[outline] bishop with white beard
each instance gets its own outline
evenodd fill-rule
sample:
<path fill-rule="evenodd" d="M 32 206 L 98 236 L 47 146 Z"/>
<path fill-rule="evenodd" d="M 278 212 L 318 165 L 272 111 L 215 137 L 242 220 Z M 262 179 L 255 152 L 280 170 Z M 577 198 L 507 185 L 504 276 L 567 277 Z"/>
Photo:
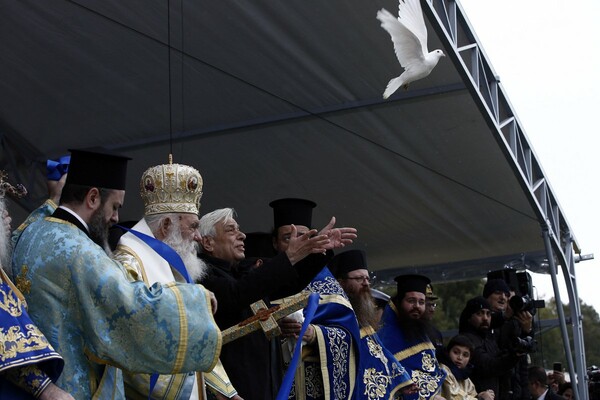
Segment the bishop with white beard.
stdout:
<path fill-rule="evenodd" d="M 202 192 L 202 177 L 196 169 L 185 165 L 169 163 L 149 168 L 143 173 L 140 184 L 141 194 L 145 207 L 144 217 L 132 229 L 121 237 L 113 255 L 128 271 L 130 280 L 144 281 L 149 287 L 158 282 L 164 285 L 173 282 L 185 282 L 189 276 L 189 282 L 194 282 L 204 277 L 206 268 L 205 263 L 197 257 L 199 234 L 199 205 Z M 204 377 L 210 386 L 222 394 L 235 395 L 235 391 L 230 384 L 227 376 L 219 363 L 213 372 L 205 375 L 195 373 L 172 375 L 160 375 L 152 393 L 152 398 L 168 398 L 184 400 L 204 398 Z M 125 388 L 127 396 L 135 398 L 140 397 L 148 398 L 150 387 L 150 374 L 136 374 L 124 371 Z M 183 262 L 183 270 L 177 268 L 171 260 L 173 250 Z M 167 250 L 156 250 L 158 241 L 168 245 Z M 219 374 L 216 380 L 212 374 Z M 140 236 L 138 232 L 149 237 Z"/>

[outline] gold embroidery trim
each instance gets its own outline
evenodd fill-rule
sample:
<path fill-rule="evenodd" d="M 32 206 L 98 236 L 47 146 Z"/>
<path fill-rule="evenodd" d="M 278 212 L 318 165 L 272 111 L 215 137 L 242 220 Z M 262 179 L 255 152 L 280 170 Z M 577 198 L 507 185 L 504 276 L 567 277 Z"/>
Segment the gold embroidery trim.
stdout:
<path fill-rule="evenodd" d="M 2 347 L 2 351 L 0 354 L 0 360 L 3 361 L 14 358 L 19 354 L 28 353 L 32 351 L 46 349 L 49 345 L 46 339 L 36 326 L 32 324 L 27 324 L 25 327 L 25 332 L 22 332 L 20 326 L 10 326 L 5 332 L 4 328 L 0 328 L 0 346 Z"/>
<path fill-rule="evenodd" d="M 165 285 L 166 288 L 170 288 L 173 292 L 175 296 L 177 305 L 180 326 L 179 333 L 179 344 L 173 369 L 172 374 L 180 373 L 187 351 L 188 343 L 188 324 L 182 297 L 181 293 L 175 283 L 173 282 Z"/>
<path fill-rule="evenodd" d="M 21 292 L 15 287 L 0 266 L 0 283 L 4 283 L 6 285 L 0 286 L 0 308 L 6 311 L 10 315 L 14 317 L 22 316 L 22 308 L 26 306 L 26 303 Z"/>
<path fill-rule="evenodd" d="M 209 292 L 204 286 L 200 284 L 196 284 L 196 286 L 201 288 L 204 292 L 206 302 L 211 324 L 217 332 L 217 338 L 216 349 L 214 354 L 214 358 L 208 370 L 213 370 L 218 363 L 220 363 L 219 358 L 223 344 L 223 340 L 222 333 L 217 324 L 214 318 Z M 226 371 L 224 371 L 226 376 Z"/>
<path fill-rule="evenodd" d="M 408 348 L 404 350 L 394 354 L 395 358 L 399 361 L 406 359 L 425 350 L 434 350 L 434 345 L 430 342 L 424 342 Z"/>
<path fill-rule="evenodd" d="M 113 254 L 113 258 L 117 261 L 124 267 L 128 274 L 128 280 L 133 281 L 143 281 L 147 287 L 150 287 L 144 266 L 140 257 L 135 251 L 128 246 L 119 244 Z M 140 271 L 142 276 L 140 278 Z M 135 261 L 136 265 L 133 265 Z"/>
<path fill-rule="evenodd" d="M 369 336 L 375 334 L 375 330 L 370 326 L 364 326 L 366 327 L 361 327 L 360 332 L 360 337 L 361 339 L 365 337 L 365 336 Z"/>
<path fill-rule="evenodd" d="M 8 286 L 2 286 L 0 289 L 0 308 L 13 317 L 17 317 L 22 315 L 22 311 L 21 304 L 18 298 L 12 294 L 15 293 Z M 9 290 L 4 290 L 5 287 Z"/>
<path fill-rule="evenodd" d="M 31 290 L 31 281 L 26 278 L 29 269 L 27 265 L 22 265 L 20 273 L 16 276 L 15 281 L 16 286 L 22 294 L 29 294 Z"/>
<path fill-rule="evenodd" d="M 352 307 L 349 301 L 342 296 L 338 295 L 339 294 L 326 295 L 320 294 L 320 299 L 319 304 L 326 304 L 333 303 L 342 305 L 348 307 L 348 308 L 352 308 Z"/>

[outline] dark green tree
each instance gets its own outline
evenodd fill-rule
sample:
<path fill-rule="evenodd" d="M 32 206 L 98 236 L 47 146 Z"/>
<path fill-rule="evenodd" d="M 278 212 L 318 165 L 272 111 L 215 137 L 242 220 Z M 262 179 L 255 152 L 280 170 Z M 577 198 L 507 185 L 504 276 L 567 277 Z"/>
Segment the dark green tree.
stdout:
<path fill-rule="evenodd" d="M 538 335 L 539 350 L 534 356 L 534 361 L 539 364 L 543 365 L 547 368 L 551 368 L 553 362 L 561 362 L 565 369 L 567 366 L 565 352 L 560 328 L 557 326 Z M 588 366 L 595 365 L 600 365 L 600 347 L 595 345 L 597 337 L 600 333 L 600 317 L 595 309 L 590 305 L 581 302 L 581 313 L 583 324 L 583 328 L 585 351 L 586 363 Z M 539 310 L 540 320 L 553 320 L 558 318 L 555 299 L 546 300 L 546 308 Z M 576 321 L 577 317 L 571 316 L 568 304 L 563 304 L 563 309 L 566 317 L 572 321 Z M 567 324 L 567 331 L 571 348 L 573 348 L 573 335 L 572 324 Z"/>
<path fill-rule="evenodd" d="M 435 283 L 433 287 L 435 295 L 439 297 L 437 301 L 438 306 L 435 313 L 433 322 L 438 329 L 443 332 L 447 332 L 447 335 L 458 330 L 459 318 L 461 313 L 469 299 L 482 295 L 485 280 L 478 279 L 476 280 L 445 283 Z"/>

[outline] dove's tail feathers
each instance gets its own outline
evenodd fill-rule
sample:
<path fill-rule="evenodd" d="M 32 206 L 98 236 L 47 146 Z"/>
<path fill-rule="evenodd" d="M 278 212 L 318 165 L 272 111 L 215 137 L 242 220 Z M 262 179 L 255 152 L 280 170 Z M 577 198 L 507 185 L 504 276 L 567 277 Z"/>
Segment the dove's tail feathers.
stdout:
<path fill-rule="evenodd" d="M 383 97 L 385 99 L 389 98 L 392 94 L 396 92 L 399 88 L 405 84 L 404 79 L 400 76 L 390 80 L 384 92 Z"/>

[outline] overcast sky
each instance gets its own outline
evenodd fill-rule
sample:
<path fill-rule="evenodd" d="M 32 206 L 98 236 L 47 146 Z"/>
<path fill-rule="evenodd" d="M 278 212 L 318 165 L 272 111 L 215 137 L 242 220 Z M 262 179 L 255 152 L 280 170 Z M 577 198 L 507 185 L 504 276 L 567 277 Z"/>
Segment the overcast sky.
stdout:
<path fill-rule="evenodd" d="M 600 142 L 597 121 L 600 113 L 600 25 L 597 20 L 600 13 L 600 0 L 459 0 L 513 107 L 581 249 L 583 254 L 595 253 L 596 259 L 575 264 L 580 298 L 600 312 L 600 219 L 598 215 L 600 192 L 599 188 L 600 178 L 598 156 Z M 533 283 L 544 298 L 554 297 L 549 277 L 535 274 Z M 562 302 L 568 302 L 566 291 L 561 290 Z"/>

